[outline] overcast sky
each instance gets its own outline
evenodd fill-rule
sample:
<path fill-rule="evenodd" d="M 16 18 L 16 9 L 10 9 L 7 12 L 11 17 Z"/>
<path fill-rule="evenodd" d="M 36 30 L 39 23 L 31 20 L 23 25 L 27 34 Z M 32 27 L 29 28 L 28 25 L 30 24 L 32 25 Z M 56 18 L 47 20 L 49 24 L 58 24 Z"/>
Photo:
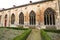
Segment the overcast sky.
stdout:
<path fill-rule="evenodd" d="M 28 4 L 30 0 L 0 0 L 0 9 L 3 8 L 9 8 L 14 6 L 12 5 L 20 6 L 18 5 Z M 30 1 L 35 2 L 39 1 L 41 0 L 32 0 Z"/>

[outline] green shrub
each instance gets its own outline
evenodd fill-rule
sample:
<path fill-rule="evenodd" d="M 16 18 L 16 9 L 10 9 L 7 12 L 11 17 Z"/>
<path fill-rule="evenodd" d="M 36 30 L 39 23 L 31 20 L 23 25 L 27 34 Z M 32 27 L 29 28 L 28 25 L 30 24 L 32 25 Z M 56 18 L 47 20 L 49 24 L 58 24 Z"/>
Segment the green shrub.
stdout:
<path fill-rule="evenodd" d="M 31 29 L 26 30 L 25 32 L 18 36 L 13 39 L 14 40 L 26 40 L 26 38 L 27 38 L 31 31 Z"/>
<path fill-rule="evenodd" d="M 60 30 L 50 30 L 44 29 L 44 31 L 48 32 L 59 33 L 60 33 Z"/>
<path fill-rule="evenodd" d="M 51 40 L 51 39 L 44 30 L 40 30 L 41 34 L 42 40 Z"/>
<path fill-rule="evenodd" d="M 1 28 L 6 28 L 11 29 L 22 30 L 28 30 L 28 28 L 24 28 L 12 27 L 0 27 Z"/>

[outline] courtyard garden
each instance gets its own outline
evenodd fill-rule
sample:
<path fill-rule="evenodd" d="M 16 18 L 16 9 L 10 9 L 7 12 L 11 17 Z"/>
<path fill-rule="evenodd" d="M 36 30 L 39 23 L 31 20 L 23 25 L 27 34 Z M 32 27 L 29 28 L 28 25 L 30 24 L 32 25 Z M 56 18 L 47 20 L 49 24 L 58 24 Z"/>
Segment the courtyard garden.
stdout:
<path fill-rule="evenodd" d="M 43 29 L 39 29 L 41 30 L 34 28 L 35 29 L 26 28 L 22 28 L 10 27 L 0 27 L 0 40 L 60 40 L 60 30 L 55 30 Z"/>
<path fill-rule="evenodd" d="M 4 28 L 6 27 L 0 27 L 0 40 L 26 40 L 26 39 L 30 33 L 31 31 L 31 29 L 24 28 L 20 28 L 8 27 Z"/>

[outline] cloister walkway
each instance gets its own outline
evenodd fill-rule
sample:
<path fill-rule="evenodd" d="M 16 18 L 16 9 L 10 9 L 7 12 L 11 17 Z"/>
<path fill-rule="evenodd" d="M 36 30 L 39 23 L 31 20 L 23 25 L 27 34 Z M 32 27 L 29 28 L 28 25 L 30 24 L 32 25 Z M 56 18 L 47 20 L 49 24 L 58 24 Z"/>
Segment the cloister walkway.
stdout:
<path fill-rule="evenodd" d="M 32 29 L 32 31 L 28 37 L 27 40 L 41 40 L 40 31 L 41 30 L 36 29 Z"/>

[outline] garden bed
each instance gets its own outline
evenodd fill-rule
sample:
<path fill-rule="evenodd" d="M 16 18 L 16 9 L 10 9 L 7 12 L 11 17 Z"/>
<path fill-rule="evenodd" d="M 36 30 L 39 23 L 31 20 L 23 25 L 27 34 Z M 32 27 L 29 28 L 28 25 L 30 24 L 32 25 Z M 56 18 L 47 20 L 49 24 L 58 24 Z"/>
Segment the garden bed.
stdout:
<path fill-rule="evenodd" d="M 43 29 L 45 30 L 42 29 L 41 31 L 40 29 L 41 33 L 42 40 L 60 40 L 60 30 L 49 30 Z"/>
<path fill-rule="evenodd" d="M 22 39 L 20 40 L 24 39 L 25 36 L 26 37 L 25 40 L 31 31 L 31 29 L 21 28 L 8 27 L 4 28 L 5 27 L 1 27 L 0 30 L 0 40 L 19 40 Z M 25 35 L 24 36 L 24 34 L 25 34 Z M 27 35 L 26 36 L 26 34 L 27 34 Z M 18 38 L 18 36 L 19 36 L 19 37 Z M 23 36 L 24 37 L 22 37 L 22 36 Z"/>

